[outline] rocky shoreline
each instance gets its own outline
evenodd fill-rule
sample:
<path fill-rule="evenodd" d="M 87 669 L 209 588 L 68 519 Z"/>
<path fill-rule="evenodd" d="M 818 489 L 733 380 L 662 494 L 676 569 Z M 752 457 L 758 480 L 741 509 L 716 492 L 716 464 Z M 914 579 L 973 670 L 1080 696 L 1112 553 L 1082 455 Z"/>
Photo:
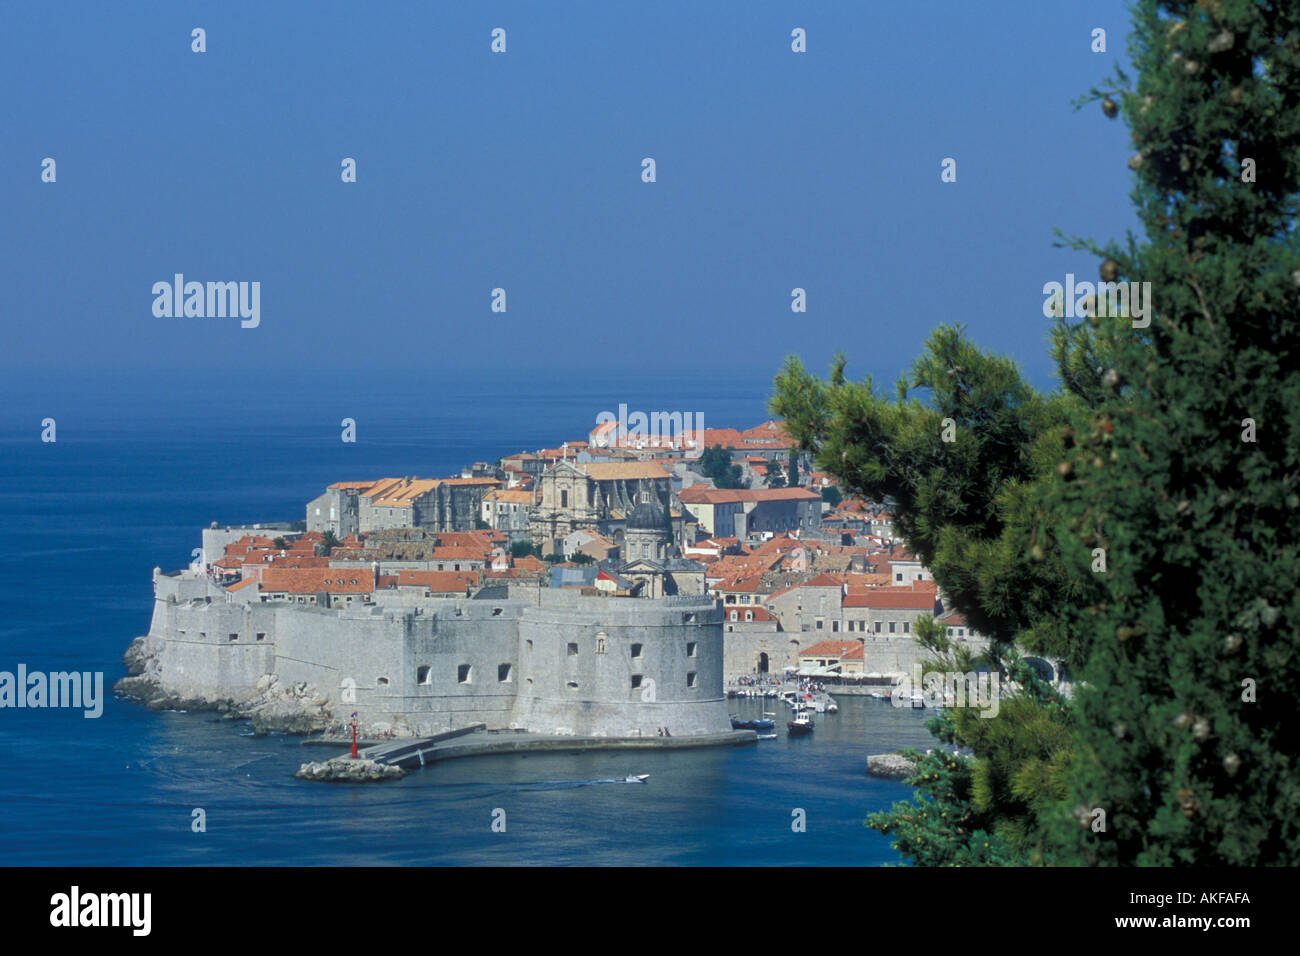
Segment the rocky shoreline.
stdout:
<path fill-rule="evenodd" d="M 247 696 L 214 695 L 206 688 L 165 683 L 161 678 L 158 656 L 159 640 L 144 636 L 135 638 L 122 657 L 128 674 L 112 688 L 119 694 L 136 699 L 149 709 L 203 712 L 215 712 L 231 720 L 248 719 L 254 735 L 260 736 L 273 732 L 292 734 L 308 734 L 326 729 L 332 721 L 332 715 L 325 709 L 326 699 L 304 682 L 284 686 L 275 675 L 264 675 Z"/>

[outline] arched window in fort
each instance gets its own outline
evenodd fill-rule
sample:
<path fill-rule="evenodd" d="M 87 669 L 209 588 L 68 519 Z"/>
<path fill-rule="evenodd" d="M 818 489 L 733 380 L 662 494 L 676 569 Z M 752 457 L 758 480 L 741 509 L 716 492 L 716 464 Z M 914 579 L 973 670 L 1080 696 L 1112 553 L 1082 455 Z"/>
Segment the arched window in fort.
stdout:
<path fill-rule="evenodd" d="M 596 654 L 604 654 L 607 650 L 607 636 L 603 633 L 597 634 L 596 643 Z"/>
<path fill-rule="evenodd" d="M 431 683 L 430 675 L 431 669 L 429 665 L 422 665 L 417 668 L 417 682 L 423 685 L 427 685 Z"/>
<path fill-rule="evenodd" d="M 388 678 L 384 677 L 378 677 L 377 680 L 377 686 L 388 686 L 389 682 Z"/>

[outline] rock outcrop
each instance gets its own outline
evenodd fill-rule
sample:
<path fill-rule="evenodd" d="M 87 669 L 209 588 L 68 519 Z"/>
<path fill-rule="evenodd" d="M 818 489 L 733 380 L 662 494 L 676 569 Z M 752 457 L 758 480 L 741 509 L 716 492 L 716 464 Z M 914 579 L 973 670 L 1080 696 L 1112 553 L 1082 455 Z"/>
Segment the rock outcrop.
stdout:
<path fill-rule="evenodd" d="M 259 736 L 272 732 L 303 734 L 324 730 L 331 723 L 331 715 L 325 710 L 326 700 L 304 682 L 284 686 L 275 675 L 264 675 L 246 696 L 213 695 L 207 688 L 186 685 L 164 680 L 159 660 L 161 640 L 145 636 L 134 639 L 122 658 L 129 674 L 114 685 L 114 690 L 123 695 L 136 698 L 152 710 L 215 711 L 233 719 L 249 719 L 254 734 Z"/>
<path fill-rule="evenodd" d="M 303 764 L 294 776 L 306 780 L 324 782 L 350 783 L 373 782 L 400 778 L 406 775 L 406 771 L 400 767 L 378 763 L 372 760 L 361 758 L 354 760 L 349 757 L 341 757 L 322 762 L 310 762 Z"/>
<path fill-rule="evenodd" d="M 891 779 L 904 779 L 916 773 L 917 765 L 913 760 L 896 753 L 873 755 L 868 756 L 867 765 L 867 773 L 873 776 Z"/>

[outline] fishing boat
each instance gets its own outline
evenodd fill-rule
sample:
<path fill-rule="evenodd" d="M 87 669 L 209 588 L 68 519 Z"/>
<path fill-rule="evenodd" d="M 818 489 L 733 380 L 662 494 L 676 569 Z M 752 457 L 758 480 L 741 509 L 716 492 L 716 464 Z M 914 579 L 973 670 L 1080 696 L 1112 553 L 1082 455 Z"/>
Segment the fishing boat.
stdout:
<path fill-rule="evenodd" d="M 814 721 L 808 711 L 803 709 L 796 711 L 793 721 L 792 719 L 787 724 L 788 731 L 790 736 L 801 736 L 812 732 L 815 726 Z"/>
<path fill-rule="evenodd" d="M 775 729 L 775 721 L 770 719 L 765 718 L 751 721 L 752 729 L 762 731 Z"/>
<path fill-rule="evenodd" d="M 650 774 L 640 774 L 638 775 L 629 773 L 626 777 L 624 782 L 629 783 L 646 783 Z"/>

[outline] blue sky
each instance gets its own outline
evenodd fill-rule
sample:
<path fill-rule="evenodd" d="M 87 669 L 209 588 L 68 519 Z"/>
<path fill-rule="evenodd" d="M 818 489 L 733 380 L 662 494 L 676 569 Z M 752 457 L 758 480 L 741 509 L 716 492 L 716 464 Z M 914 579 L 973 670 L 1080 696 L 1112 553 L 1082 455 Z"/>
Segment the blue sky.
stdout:
<path fill-rule="evenodd" d="M 237 374 L 292 367 L 358 374 L 385 369 L 496 367 L 543 379 L 596 366 L 637 379 L 665 368 L 769 375 L 791 351 L 819 370 L 842 348 L 854 373 L 895 377 L 938 322 L 962 321 L 980 344 L 1011 354 L 1040 386 L 1051 384 L 1041 286 L 1070 272 L 1095 277 L 1093 259 L 1052 247 L 1054 227 L 1104 240 L 1133 227 L 1126 127 L 1091 106 L 1076 114 L 1069 104 L 1123 62 L 1129 15 L 1120 2 L 908 3 L 176 3 L 10 5 L 0 32 L 0 78 L 7 104 L 0 132 L 0 204 L 6 237 L 0 304 L 7 330 L 0 369 L 61 371 L 220 368 Z M 243 330 L 236 319 L 155 318 L 151 286 L 179 271 L 189 279 L 261 282 L 261 326 Z M 807 289 L 808 313 L 790 312 L 791 288 Z M 342 157 L 357 159 L 358 183 L 340 182 Z M 1108 53 L 1090 52 L 1090 30 L 1107 29 Z M 492 288 L 507 289 L 508 312 L 489 311 Z M 507 30 L 507 53 L 489 52 L 492 28 Z M 958 182 L 940 182 L 942 158 L 957 159 Z M 192 27 L 207 30 L 207 53 L 190 52 Z M 56 158 L 57 183 L 40 182 L 41 159 Z M 806 29 L 808 53 L 791 53 L 792 28 Z M 641 182 L 641 159 L 655 158 L 658 182 Z"/>

